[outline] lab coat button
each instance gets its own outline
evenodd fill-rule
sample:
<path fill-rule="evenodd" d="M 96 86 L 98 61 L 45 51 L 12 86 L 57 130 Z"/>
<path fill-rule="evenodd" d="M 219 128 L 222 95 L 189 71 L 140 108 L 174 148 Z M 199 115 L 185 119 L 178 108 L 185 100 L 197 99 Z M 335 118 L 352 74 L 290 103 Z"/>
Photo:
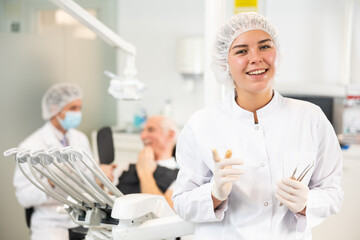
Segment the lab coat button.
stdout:
<path fill-rule="evenodd" d="M 265 207 L 268 206 L 268 202 L 265 202 L 264 205 Z"/>
<path fill-rule="evenodd" d="M 259 126 L 255 126 L 255 130 L 258 130 L 259 128 Z"/>
<path fill-rule="evenodd" d="M 265 163 L 263 161 L 261 164 L 261 167 L 265 167 Z"/>

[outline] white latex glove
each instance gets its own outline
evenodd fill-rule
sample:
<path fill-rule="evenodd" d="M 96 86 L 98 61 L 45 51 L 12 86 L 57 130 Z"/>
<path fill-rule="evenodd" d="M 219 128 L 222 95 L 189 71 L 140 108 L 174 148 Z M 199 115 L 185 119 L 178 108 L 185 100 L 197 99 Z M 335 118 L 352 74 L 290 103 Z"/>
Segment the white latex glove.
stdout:
<path fill-rule="evenodd" d="M 213 157 L 215 162 L 214 173 L 214 178 L 215 180 L 213 184 L 212 190 L 212 194 L 217 200 L 223 201 L 227 199 L 232 189 L 232 184 L 239 179 L 239 177 L 243 174 L 243 170 L 237 169 L 232 168 L 232 165 L 241 165 L 244 163 L 238 159 L 231 159 L 232 153 L 230 149 L 226 153 L 225 159 L 220 159 L 216 150 L 214 148 L 213 153 Z"/>
<path fill-rule="evenodd" d="M 284 179 L 277 183 L 278 187 L 278 190 L 276 195 L 275 195 L 277 199 L 291 210 L 292 212 L 297 213 L 302 211 L 306 206 L 308 195 L 309 190 L 308 186 L 296 180 L 288 178 L 284 178 Z"/>

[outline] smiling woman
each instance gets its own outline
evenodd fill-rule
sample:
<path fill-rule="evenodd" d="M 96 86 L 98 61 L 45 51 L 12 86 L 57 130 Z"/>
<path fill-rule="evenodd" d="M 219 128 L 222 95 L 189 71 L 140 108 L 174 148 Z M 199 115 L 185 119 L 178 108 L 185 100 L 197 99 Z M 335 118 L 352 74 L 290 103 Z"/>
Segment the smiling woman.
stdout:
<path fill-rule="evenodd" d="M 237 97 L 237 102 L 240 106 L 245 105 L 249 105 L 248 100 L 252 103 L 254 98 L 260 99 L 256 103 L 264 106 L 272 99 L 272 88 L 273 80 L 276 71 L 275 64 L 277 56 L 277 51 L 273 42 L 269 34 L 268 34 L 262 30 L 251 30 L 240 35 L 235 39 L 230 48 L 228 58 L 229 72 L 235 83 L 238 99 Z M 260 106 L 249 106 L 250 110 L 255 110 Z"/>
<path fill-rule="evenodd" d="M 218 81 L 234 88 L 218 105 L 196 112 L 184 127 L 177 144 L 177 158 L 180 168 L 173 197 L 175 210 L 183 219 L 196 223 L 195 239 L 275 239 L 279 240 L 296 239 L 311 239 L 311 229 L 327 217 L 339 211 L 343 195 L 340 186 L 342 171 L 341 151 L 333 128 L 320 108 L 310 103 L 281 96 L 273 87 L 279 52 L 279 41 L 274 27 L 262 16 L 256 13 L 241 13 L 230 18 L 219 31 L 215 42 L 212 67 Z M 302 182 L 299 173 L 307 171 L 306 177 Z M 308 172 L 305 167 L 312 166 Z"/>

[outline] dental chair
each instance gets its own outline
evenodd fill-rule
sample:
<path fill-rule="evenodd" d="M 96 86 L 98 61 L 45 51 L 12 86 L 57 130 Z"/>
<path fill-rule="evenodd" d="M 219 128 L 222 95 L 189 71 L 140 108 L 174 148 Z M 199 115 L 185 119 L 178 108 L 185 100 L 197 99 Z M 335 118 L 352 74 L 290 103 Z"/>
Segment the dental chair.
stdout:
<path fill-rule="evenodd" d="M 97 147 L 99 158 L 100 164 L 111 164 L 114 160 L 115 152 L 112 131 L 110 127 L 107 126 L 102 128 L 97 132 L 96 141 L 97 139 Z"/>
<path fill-rule="evenodd" d="M 115 158 L 114 150 L 114 145 L 112 129 L 107 126 L 102 128 L 97 132 L 96 141 L 98 155 L 100 164 L 109 164 L 113 163 Z M 127 194 L 136 193 L 140 193 L 140 187 L 139 180 L 137 174 L 136 168 L 136 164 L 130 164 L 129 169 L 122 174 L 119 179 L 119 183 L 117 187 L 122 193 Z M 169 169 L 158 165 L 154 173 L 154 177 L 159 188 L 163 193 L 175 180 L 179 169 Z M 173 150 L 172 155 L 175 158 L 176 145 Z"/>
<path fill-rule="evenodd" d="M 113 133 L 111 127 L 106 126 L 98 130 L 96 138 L 96 142 L 99 158 L 100 164 L 112 164 L 115 158 L 114 150 Z M 129 181 L 136 182 L 137 179 L 136 172 L 134 165 L 132 165 L 129 170 L 124 176 L 120 178 L 120 182 Z M 169 173 L 165 167 L 158 167 L 155 173 L 155 178 L 162 178 L 166 177 Z M 140 189 L 133 191 L 129 190 L 123 186 L 118 185 L 117 187 L 125 194 L 130 193 L 140 192 Z M 171 155 L 175 158 L 176 148 L 176 144 Z M 158 186 L 162 189 L 167 188 L 169 184 L 164 185 L 166 186 Z M 177 236 L 176 240 L 180 240 L 181 238 Z M 173 174 L 172 172 L 169 174 Z M 177 175 L 177 170 L 176 173 Z"/>
<path fill-rule="evenodd" d="M 110 164 L 114 161 L 115 157 L 115 152 L 113 138 L 113 133 L 111 127 L 107 126 L 104 127 L 98 130 L 96 137 L 96 144 L 98 152 L 100 163 L 101 164 Z M 173 150 L 172 155 L 175 159 L 176 151 L 176 144 Z"/>
<path fill-rule="evenodd" d="M 25 208 L 25 214 L 26 224 L 29 229 L 31 225 L 31 217 L 34 211 L 34 208 L 32 207 L 28 207 L 30 208 Z"/>

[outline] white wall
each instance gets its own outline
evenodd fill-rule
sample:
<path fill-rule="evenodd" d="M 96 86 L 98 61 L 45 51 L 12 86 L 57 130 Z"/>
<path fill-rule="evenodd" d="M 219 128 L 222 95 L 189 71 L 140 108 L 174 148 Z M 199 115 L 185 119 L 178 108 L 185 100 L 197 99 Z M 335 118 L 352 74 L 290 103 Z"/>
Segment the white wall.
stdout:
<path fill-rule="evenodd" d="M 277 83 L 286 85 L 291 83 L 301 87 L 312 84 L 318 85 L 339 86 L 339 82 L 341 77 L 341 63 L 343 56 L 343 51 L 342 47 L 343 41 L 343 29 L 345 5 L 345 1 L 333 0 L 322 0 L 314 1 L 310 0 L 296 1 L 268 0 L 266 8 L 266 14 L 272 23 L 278 28 L 281 47 L 282 57 L 280 74 L 276 80 Z"/>
<path fill-rule="evenodd" d="M 147 84 L 149 88 L 142 101 L 136 102 L 121 102 L 119 116 L 122 123 L 131 122 L 134 114 L 139 108 L 145 107 L 150 115 L 159 113 L 165 99 L 171 97 L 174 103 L 174 118 L 180 124 L 185 123 L 190 114 L 203 106 L 203 90 L 204 86 L 200 83 L 196 84 L 197 88 L 194 92 L 186 92 L 184 83 L 176 68 L 176 42 L 179 37 L 191 35 L 202 35 L 204 24 L 204 0 L 176 2 L 163 0 L 147 1 L 131 0 L 120 0 L 118 9 L 119 19 L 119 31 L 122 37 L 136 46 L 138 53 L 136 63 L 139 73 L 139 79 Z M 329 95 L 341 97 L 345 95 L 345 87 L 339 83 L 342 76 L 342 62 L 344 58 L 343 39 L 343 30 L 345 7 L 346 0 L 307 0 L 299 1 L 270 0 L 266 1 L 259 1 L 261 10 L 278 29 L 281 43 L 281 49 L 282 57 L 280 75 L 276 77 L 275 88 L 284 93 L 294 93 L 294 92 L 317 95 Z M 359 41 L 360 37 L 360 14 L 359 0 L 355 5 L 352 60 L 352 82 L 360 82 L 360 71 L 357 66 L 360 61 Z M 232 1 L 228 0 L 228 5 L 232 7 Z M 120 69 L 124 69 L 124 65 L 120 63 Z M 230 17 L 231 9 L 227 13 Z"/>
<path fill-rule="evenodd" d="M 185 83 L 180 74 L 176 69 L 176 59 L 177 43 L 178 39 L 188 36 L 202 36 L 204 25 L 204 0 L 185 0 L 179 1 L 157 0 L 148 1 L 134 0 L 119 0 L 118 15 L 119 13 L 119 33 L 123 38 L 136 46 L 137 50 L 136 66 L 138 70 L 138 78 L 150 87 L 145 94 L 143 100 L 136 102 L 121 102 L 119 116 L 122 122 L 127 121 L 131 121 L 134 113 L 141 107 L 145 107 L 149 115 L 159 114 L 166 98 L 171 98 L 173 102 L 173 118 L 180 124 L 184 124 L 192 113 L 203 106 L 203 83 L 199 82 L 195 84 L 195 88 L 193 92 L 187 92 Z"/>
<path fill-rule="evenodd" d="M 341 61 L 341 54 L 343 23 L 344 1 L 332 0 L 313 1 L 309 0 L 299 1 L 285 1 L 275 0 L 268 4 L 268 9 L 267 14 L 274 25 L 278 26 L 283 55 L 283 64 L 282 75 L 278 81 L 307 82 L 311 82 L 315 81 L 336 83 L 340 77 L 339 68 Z M 286 11 L 281 11 L 281 9 L 286 9 Z"/>
<path fill-rule="evenodd" d="M 342 77 L 342 63 L 344 59 L 344 34 L 345 12 L 346 0 L 322 0 L 314 1 L 310 0 L 296 1 L 270 0 L 266 2 L 266 9 L 265 13 L 272 23 L 278 28 L 281 44 L 282 57 L 280 74 L 276 80 L 276 86 L 285 92 L 291 92 L 297 87 L 296 91 L 303 91 L 310 94 L 344 96 L 344 87 L 340 83 Z M 358 67 L 360 60 L 360 19 L 359 15 L 360 11 L 359 1 L 355 1 L 355 7 L 353 25 L 353 31 L 351 67 L 351 81 L 360 83 L 360 71 Z"/>
<path fill-rule="evenodd" d="M 284 94 L 292 94 L 296 93 L 305 94 L 344 97 L 346 93 L 346 86 L 342 85 L 341 81 L 344 76 L 343 66 L 345 50 L 344 45 L 344 29 L 346 0 L 320 0 L 314 1 L 310 0 L 296 1 L 270 0 L 266 2 L 265 13 L 270 20 L 278 29 L 280 40 L 282 57 L 280 73 L 275 80 L 275 89 Z M 352 39 L 351 64 L 351 82 L 360 84 L 360 68 L 358 67 L 360 63 L 360 1 L 355 0 Z M 335 129 L 341 133 L 342 115 L 342 99 L 336 99 L 336 107 L 334 117 Z"/>
<path fill-rule="evenodd" d="M 354 18 L 353 33 L 352 46 L 351 67 L 352 76 L 351 74 L 351 80 L 353 83 L 360 84 L 360 33 L 360 1 L 355 1 L 354 8 Z"/>

